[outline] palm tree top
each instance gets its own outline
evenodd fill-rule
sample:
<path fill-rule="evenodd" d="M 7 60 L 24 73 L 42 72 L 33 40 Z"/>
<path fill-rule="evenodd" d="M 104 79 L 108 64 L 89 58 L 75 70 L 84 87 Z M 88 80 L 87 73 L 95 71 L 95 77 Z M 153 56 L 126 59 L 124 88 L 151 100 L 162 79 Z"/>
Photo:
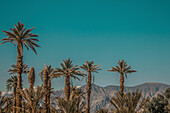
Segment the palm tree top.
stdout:
<path fill-rule="evenodd" d="M 35 27 L 30 29 L 27 29 L 27 31 L 25 27 L 24 29 L 24 24 L 19 22 L 18 21 L 18 26 L 17 24 L 13 25 L 16 27 L 14 28 L 10 28 L 11 31 L 2 31 L 6 34 L 7 38 L 4 38 L 1 40 L 0 41 L 4 41 L 0 44 L 3 44 L 9 42 L 15 45 L 22 44 L 28 49 L 26 50 L 29 50 L 29 46 L 37 55 L 35 48 L 36 47 L 40 47 L 36 42 L 40 41 L 39 40 L 35 38 L 32 37 L 38 37 L 38 35 L 36 34 L 30 33 L 34 28 L 35 30 Z"/>
<path fill-rule="evenodd" d="M 119 59 L 118 62 L 118 66 L 112 67 L 110 68 L 112 69 L 107 71 L 122 73 L 123 75 L 124 73 L 127 78 L 126 74 L 129 73 L 138 72 L 135 70 L 131 70 L 131 66 L 128 65 L 125 61 L 125 60 L 120 61 Z"/>
<path fill-rule="evenodd" d="M 10 75 L 13 74 L 17 74 L 18 70 L 17 66 L 14 64 L 10 66 L 12 67 L 12 68 L 8 70 L 8 71 Z M 23 64 L 22 69 L 22 73 L 25 74 L 29 73 L 29 69 L 27 64 Z"/>
<path fill-rule="evenodd" d="M 63 62 L 61 64 L 61 68 L 56 68 L 55 71 L 55 75 L 58 76 L 70 76 L 74 78 L 79 80 L 79 78 L 73 75 L 75 75 L 83 76 L 85 74 L 83 72 L 79 70 L 80 68 L 79 69 L 78 65 L 73 66 L 75 65 L 73 65 L 71 60 L 70 59 L 70 58 L 63 60 Z"/>
<path fill-rule="evenodd" d="M 44 70 L 43 68 L 39 75 L 41 78 L 41 80 L 43 80 L 45 72 L 47 72 L 48 77 L 50 77 L 50 79 L 58 77 L 59 77 L 61 76 L 56 76 L 54 72 L 54 67 L 53 69 L 51 65 L 49 65 L 49 66 L 45 64 Z"/>
<path fill-rule="evenodd" d="M 99 68 L 102 66 L 94 65 L 94 61 L 86 61 L 84 65 L 83 63 L 83 66 L 80 66 L 80 68 L 85 70 L 87 72 L 93 72 L 98 73 L 98 70 L 102 70 Z"/>

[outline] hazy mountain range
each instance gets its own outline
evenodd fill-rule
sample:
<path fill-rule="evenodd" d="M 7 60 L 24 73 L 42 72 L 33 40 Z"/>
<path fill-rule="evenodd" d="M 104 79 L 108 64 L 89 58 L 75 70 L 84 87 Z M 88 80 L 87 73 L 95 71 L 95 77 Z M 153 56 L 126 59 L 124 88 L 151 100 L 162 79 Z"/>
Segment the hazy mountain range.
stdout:
<path fill-rule="evenodd" d="M 91 111 L 92 113 L 94 112 L 98 109 L 102 108 L 106 108 L 111 109 L 112 107 L 109 101 L 114 94 L 115 94 L 118 89 L 119 91 L 119 86 L 110 85 L 105 87 L 97 86 L 99 85 L 92 84 L 91 101 Z M 134 91 L 138 89 L 139 89 L 140 92 L 142 92 L 142 98 L 146 97 L 153 98 L 151 97 L 155 96 L 160 93 L 162 94 L 167 88 L 170 88 L 170 85 L 159 83 L 146 83 L 132 87 L 125 87 L 125 92 L 130 91 Z M 64 90 L 59 90 L 61 91 L 55 91 L 55 96 L 59 96 L 64 97 Z M 86 85 L 82 86 L 78 88 L 82 88 L 86 93 Z"/>
<path fill-rule="evenodd" d="M 112 107 L 109 101 L 114 94 L 115 94 L 118 89 L 119 91 L 119 86 L 110 85 L 105 87 L 97 86 L 99 85 L 92 84 L 91 99 L 91 111 L 92 113 L 96 111 L 98 109 L 102 108 L 106 108 L 111 109 Z M 142 98 L 147 97 L 153 98 L 151 97 L 155 96 L 160 93 L 162 94 L 167 88 L 170 88 L 170 85 L 159 83 L 145 83 L 143 84 L 132 87 L 125 87 L 125 92 L 130 91 L 134 91 L 138 89 L 139 89 L 140 92 L 142 92 Z M 62 90 L 58 90 L 53 93 L 55 94 L 51 96 L 53 97 L 57 97 L 55 96 L 64 97 L 64 89 L 60 89 Z M 86 93 L 86 85 L 82 86 L 77 87 L 83 89 Z M 7 95 L 11 95 L 11 92 L 5 93 L 7 92 L 3 92 L 3 94 Z"/>

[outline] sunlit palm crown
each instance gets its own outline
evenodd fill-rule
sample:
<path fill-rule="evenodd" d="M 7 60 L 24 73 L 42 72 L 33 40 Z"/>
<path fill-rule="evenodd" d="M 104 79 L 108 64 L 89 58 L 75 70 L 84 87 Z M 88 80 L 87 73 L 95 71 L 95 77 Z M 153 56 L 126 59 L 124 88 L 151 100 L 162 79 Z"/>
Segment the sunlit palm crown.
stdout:
<path fill-rule="evenodd" d="M 10 75 L 13 74 L 17 74 L 18 70 L 19 69 L 15 66 L 17 65 L 12 64 L 14 65 L 11 65 L 12 68 L 8 70 L 8 71 Z M 29 73 L 29 69 L 27 64 L 23 64 L 22 69 L 22 73 L 25 74 Z"/>
<path fill-rule="evenodd" d="M 61 68 L 56 68 L 55 71 L 56 75 L 65 76 L 70 76 L 74 78 L 79 80 L 79 78 L 73 75 L 78 75 L 83 76 L 83 72 L 78 70 L 80 69 L 78 66 L 78 65 L 73 66 L 72 61 L 71 62 L 70 57 L 67 61 L 67 59 L 63 60 L 63 63 L 61 63 Z"/>
<path fill-rule="evenodd" d="M 110 67 L 113 69 L 107 71 L 117 72 L 120 73 L 125 74 L 126 77 L 128 76 L 126 74 L 129 73 L 138 72 L 135 70 L 130 70 L 131 68 L 131 66 L 128 66 L 125 61 L 125 60 L 120 61 L 119 59 L 118 64 L 118 66 L 114 67 Z"/>
<path fill-rule="evenodd" d="M 41 74 L 39 74 L 42 80 L 43 80 L 45 72 L 47 72 L 47 75 L 51 78 L 58 77 L 60 76 L 55 76 L 54 70 L 51 65 L 47 66 L 49 65 L 45 65 L 44 69 L 39 73 Z"/>
<path fill-rule="evenodd" d="M 29 46 L 37 55 L 35 48 L 36 47 L 41 47 L 35 42 L 39 41 L 38 39 L 34 38 L 31 37 L 38 37 L 38 35 L 31 33 L 30 33 L 34 28 L 26 30 L 26 28 L 24 28 L 24 24 L 23 24 L 19 22 L 18 21 L 18 25 L 15 24 L 15 28 L 11 28 L 9 29 L 13 32 L 8 31 L 4 31 L 2 32 L 6 33 L 7 38 L 5 38 L 1 40 L 0 41 L 4 41 L 0 44 L 3 44 L 9 42 L 10 42 L 15 45 L 18 45 L 19 43 L 24 45 L 27 49 L 28 50 L 29 50 Z"/>
<path fill-rule="evenodd" d="M 79 68 L 86 70 L 84 71 L 89 72 L 94 72 L 99 73 L 97 71 L 102 69 L 98 69 L 102 66 L 94 65 L 94 61 L 88 62 L 90 61 L 86 61 L 85 64 L 82 64 L 84 65 Z"/>

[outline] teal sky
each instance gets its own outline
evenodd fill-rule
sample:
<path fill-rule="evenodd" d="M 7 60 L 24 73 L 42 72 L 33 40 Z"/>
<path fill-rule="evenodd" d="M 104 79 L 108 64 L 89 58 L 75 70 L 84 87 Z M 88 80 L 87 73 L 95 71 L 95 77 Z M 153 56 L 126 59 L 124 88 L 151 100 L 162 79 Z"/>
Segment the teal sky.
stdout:
<path fill-rule="evenodd" d="M 129 75 L 125 81 L 125 85 L 132 86 L 147 82 L 160 82 L 170 84 L 170 9 L 170 0 L 83 0 L 72 0 L 74 1 L 66 0 L 31 0 L 27 1 L 21 0 L 0 0 L 0 31 L 9 30 L 9 28 L 13 28 L 15 24 L 19 21 L 24 23 L 26 28 L 37 27 L 32 32 L 39 35 L 39 45 L 42 47 L 37 49 L 38 55 L 36 55 L 31 51 L 27 51 L 24 48 L 24 63 L 29 65 L 29 67 L 35 66 L 37 75 L 36 84 L 37 85 L 41 84 L 41 80 L 39 79 L 38 74 L 45 64 L 50 64 L 54 67 L 59 67 L 63 59 L 70 57 L 73 61 L 73 63 L 81 65 L 87 60 L 94 60 L 96 64 L 102 65 L 102 70 L 99 74 L 95 74 L 95 83 L 102 86 L 111 85 L 119 85 L 119 74 L 107 72 L 111 67 L 117 65 L 118 58 L 119 60 L 125 59 L 129 65 L 133 65 L 131 67 L 139 72 Z M 9 43 L 9 44 L 0 45 L 0 89 L 5 91 L 6 81 L 10 76 L 7 72 L 11 64 L 16 64 L 16 47 Z M 64 81 L 61 77 L 60 79 L 54 79 L 52 85 L 56 89 L 64 88 Z M 24 83 L 24 87 L 28 87 L 27 80 L 27 75 L 23 75 Z M 74 81 L 74 85 L 83 85 L 85 82 Z M 0 39 L 5 38 L 5 33 L 0 32 Z"/>

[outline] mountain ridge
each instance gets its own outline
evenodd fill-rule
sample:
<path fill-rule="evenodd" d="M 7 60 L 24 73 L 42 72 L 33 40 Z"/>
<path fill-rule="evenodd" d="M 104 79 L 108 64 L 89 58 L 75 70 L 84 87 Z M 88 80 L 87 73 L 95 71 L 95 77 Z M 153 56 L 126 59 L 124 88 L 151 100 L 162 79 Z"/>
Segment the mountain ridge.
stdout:
<path fill-rule="evenodd" d="M 105 108 L 109 109 L 113 108 L 109 101 L 115 94 L 119 89 L 119 86 L 113 85 L 104 86 L 104 87 L 97 85 L 93 83 L 91 89 L 91 100 L 90 98 L 91 104 L 91 113 L 93 113 L 97 110 L 101 108 Z M 148 97 L 151 98 L 155 96 L 160 93 L 161 94 L 168 88 L 170 88 L 170 85 L 162 83 L 148 82 L 146 83 L 141 84 L 134 86 L 125 86 L 124 90 L 125 92 L 132 91 L 132 92 L 138 89 L 142 94 L 142 98 Z M 62 89 L 54 91 L 54 94 L 50 97 L 64 97 L 64 89 Z M 86 85 L 82 85 L 84 86 L 78 86 L 78 88 L 81 88 L 86 93 L 86 89 L 87 89 Z M 3 92 L 4 95 L 8 96 L 12 96 L 12 92 Z M 56 100 L 53 101 L 56 102 Z M 86 98 L 86 94 L 85 95 Z"/>
<path fill-rule="evenodd" d="M 109 101 L 115 94 L 119 89 L 119 86 L 113 85 L 109 85 L 104 87 L 94 84 L 92 84 L 91 91 L 91 113 L 93 113 L 97 110 L 101 108 L 105 108 L 109 109 L 113 108 Z M 151 98 L 155 96 L 160 93 L 161 94 L 168 88 L 170 88 L 170 85 L 162 83 L 148 82 L 146 83 L 141 84 L 134 86 L 125 86 L 125 90 L 123 91 L 127 92 L 130 91 L 134 91 L 138 89 L 142 94 L 142 98 L 148 97 Z M 56 96 L 64 97 L 64 89 L 62 92 L 60 89 L 60 92 L 55 91 L 57 92 L 54 93 L 58 95 Z M 86 91 L 86 85 L 82 85 L 84 86 L 78 87 L 84 90 L 85 93 Z"/>

